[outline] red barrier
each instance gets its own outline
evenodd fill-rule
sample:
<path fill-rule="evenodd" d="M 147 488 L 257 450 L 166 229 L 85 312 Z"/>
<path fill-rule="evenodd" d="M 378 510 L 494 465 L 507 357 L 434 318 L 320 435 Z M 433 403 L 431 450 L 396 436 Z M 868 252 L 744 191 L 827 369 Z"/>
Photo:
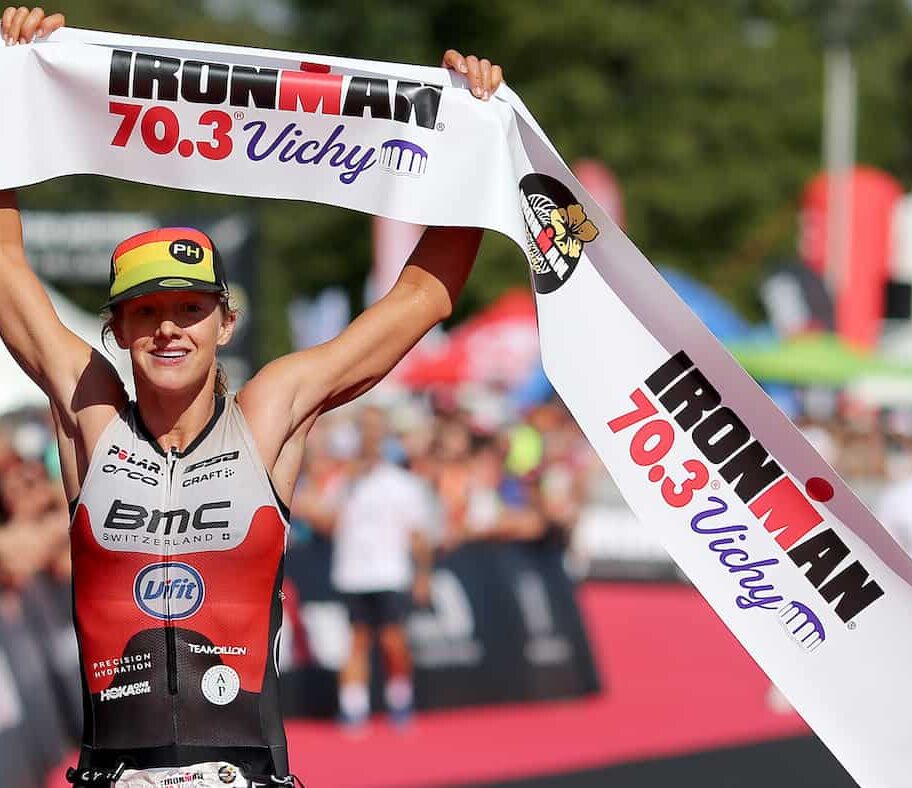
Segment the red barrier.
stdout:
<path fill-rule="evenodd" d="M 840 286 L 835 296 L 837 332 L 847 341 L 863 347 L 873 347 L 879 336 L 884 310 L 884 290 L 888 275 L 893 210 L 902 193 L 900 185 L 892 176 L 870 167 L 857 167 L 850 177 L 852 200 L 848 232 L 849 248 L 846 271 L 842 273 Z M 823 277 L 825 268 L 828 237 L 826 216 L 829 197 L 829 176 L 822 172 L 807 185 L 802 201 L 800 253 L 806 264 Z"/>

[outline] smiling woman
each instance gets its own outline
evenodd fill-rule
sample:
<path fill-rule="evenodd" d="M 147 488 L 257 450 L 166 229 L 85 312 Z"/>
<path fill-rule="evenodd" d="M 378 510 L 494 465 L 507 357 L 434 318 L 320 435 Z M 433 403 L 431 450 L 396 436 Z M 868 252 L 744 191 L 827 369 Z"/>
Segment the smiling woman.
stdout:
<path fill-rule="evenodd" d="M 112 311 L 104 329 L 112 333 L 120 347 L 130 351 L 137 385 L 180 386 L 174 375 L 168 380 L 149 377 L 155 369 L 180 367 L 185 381 L 208 378 L 202 367 L 211 367 L 216 349 L 230 342 L 238 314 L 230 306 L 227 282 L 218 250 L 207 235 L 196 229 L 179 227 L 154 230 L 138 234 L 119 244 L 112 255 L 110 299 L 105 306 Z M 213 384 L 217 396 L 227 394 L 227 381 L 220 367 L 215 364 Z"/>
<path fill-rule="evenodd" d="M 75 785 L 114 788 L 180 784 L 245 787 L 292 785 L 278 699 L 277 653 L 281 614 L 282 561 L 288 526 L 288 501 L 299 473 L 307 434 L 319 415 L 373 387 L 434 324 L 450 315 L 475 259 L 482 231 L 468 228 L 428 228 L 391 291 L 330 342 L 272 361 L 231 397 L 219 383 L 216 351 L 230 341 L 236 323 L 217 249 L 207 235 L 188 227 L 144 231 L 120 244 L 112 253 L 108 329 L 131 357 L 137 401 L 130 402 L 112 365 L 61 323 L 25 256 L 20 215 L 13 192 L 0 192 L 0 336 L 23 368 L 48 395 L 57 430 L 63 482 L 71 504 L 75 626 L 79 640 L 86 719 L 79 765 L 67 775 Z M 63 25 L 63 16 L 46 17 L 41 9 L 6 8 L 0 30 L 7 45 L 26 43 Z M 442 64 L 463 73 L 477 98 L 487 100 L 502 82 L 501 70 L 489 61 L 447 50 Z M 342 86 L 341 76 L 297 76 L 285 99 L 305 100 L 316 79 L 325 88 Z M 360 114 L 358 102 L 377 98 L 371 86 L 351 80 L 342 113 Z M 401 85 L 394 108 L 405 112 L 422 97 Z M 162 86 L 169 78 L 164 57 L 143 65 Z M 194 98 L 192 79 L 181 90 L 185 101 Z M 130 91 L 127 77 L 111 87 Z M 111 674 L 97 665 L 124 666 Z M 134 81 L 146 73 L 136 65 Z"/>

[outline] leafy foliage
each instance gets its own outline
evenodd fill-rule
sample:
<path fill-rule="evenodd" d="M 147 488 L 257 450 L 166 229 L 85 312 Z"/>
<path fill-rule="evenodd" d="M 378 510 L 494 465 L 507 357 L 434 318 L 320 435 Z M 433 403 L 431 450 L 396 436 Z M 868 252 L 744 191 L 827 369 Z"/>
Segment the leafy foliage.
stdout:
<path fill-rule="evenodd" d="M 227 23 L 207 17 L 199 0 L 164 5 L 149 0 L 81 0 L 69 23 L 79 26 L 407 62 L 437 63 L 446 47 L 482 54 L 503 65 L 506 75 L 568 162 L 580 157 L 599 158 L 615 171 L 625 193 L 629 234 L 650 259 L 689 270 L 750 312 L 756 308 L 752 294 L 765 259 L 794 251 L 797 203 L 804 183 L 821 165 L 822 39 L 842 3 L 811 0 L 611 0 L 576 0 L 571 4 L 528 0 L 428 0 L 420 4 L 398 0 L 328 4 L 289 0 L 299 22 L 276 37 L 241 17 Z M 249 200 L 155 189 L 101 179 L 69 178 L 27 190 L 22 201 L 29 207 L 144 209 L 209 213 L 240 209 L 257 212 L 263 223 L 259 261 L 261 361 L 289 349 L 284 306 L 295 294 L 313 294 L 329 283 L 344 285 L 357 307 L 369 265 L 370 241 L 368 218 L 350 212 L 300 203 Z M 902 0 L 844 0 L 865 5 L 855 42 L 859 80 L 858 160 L 885 168 L 907 180 L 912 174 L 910 56 L 906 53 L 911 21 Z M 510 285 L 528 280 L 522 256 L 508 240 L 489 234 L 456 317 L 484 304 Z"/>

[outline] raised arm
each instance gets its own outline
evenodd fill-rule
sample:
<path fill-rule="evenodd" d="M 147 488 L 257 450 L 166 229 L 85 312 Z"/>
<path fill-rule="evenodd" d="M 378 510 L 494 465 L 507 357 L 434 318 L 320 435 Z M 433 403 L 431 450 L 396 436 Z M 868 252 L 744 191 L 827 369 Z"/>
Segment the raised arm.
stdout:
<path fill-rule="evenodd" d="M 391 291 L 354 320 L 338 337 L 324 344 L 279 358 L 262 369 L 237 395 L 268 469 L 275 470 L 274 480 L 280 488 L 287 487 L 289 492 L 299 465 L 304 436 L 318 414 L 354 399 L 380 381 L 432 326 L 449 316 L 473 265 L 483 233 L 480 229 L 428 227 Z M 464 74 L 475 97 L 488 101 L 502 82 L 502 69 L 487 60 L 447 50 L 442 65 Z"/>
<path fill-rule="evenodd" d="M 93 349 L 61 322 L 41 282 L 29 266 L 24 249 L 20 214 L 13 191 L 1 191 L 0 196 L 0 336 L 23 369 L 59 407 L 61 417 L 73 409 L 73 392 L 93 360 Z M 105 363 L 105 372 L 117 377 L 110 365 Z"/>
<path fill-rule="evenodd" d="M 94 446 L 94 439 L 122 402 L 123 388 L 112 366 L 89 345 L 63 325 L 40 281 L 28 265 L 23 244 L 20 214 L 13 191 L 1 191 L 0 196 L 0 337 L 21 367 L 49 397 L 59 420 L 59 428 L 69 440 L 76 440 L 77 451 L 83 461 Z"/>
<path fill-rule="evenodd" d="M 378 383 L 432 326 L 450 315 L 474 262 L 482 235 L 482 230 L 463 228 L 427 228 L 391 291 L 360 315 L 336 338 L 318 346 L 284 356 L 265 366 L 239 393 L 239 401 L 257 439 L 267 467 L 271 467 L 288 438 L 310 424 L 316 415 L 353 399 Z"/>

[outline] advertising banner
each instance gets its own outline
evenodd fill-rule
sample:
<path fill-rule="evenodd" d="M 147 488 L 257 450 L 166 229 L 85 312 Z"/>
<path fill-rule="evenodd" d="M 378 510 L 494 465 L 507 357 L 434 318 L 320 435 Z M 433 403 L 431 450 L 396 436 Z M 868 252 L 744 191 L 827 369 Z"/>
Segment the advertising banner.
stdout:
<path fill-rule="evenodd" d="M 405 622 L 415 665 L 416 706 L 423 710 L 469 705 L 578 697 L 601 689 L 572 586 L 562 566 L 561 549 L 535 545 L 477 543 L 463 546 L 435 563 L 429 608 L 413 609 Z M 285 642 L 298 646 L 282 666 L 283 700 L 286 715 L 329 716 L 336 715 L 336 675 L 348 652 L 350 636 L 346 608 L 330 581 L 331 543 L 320 537 L 291 549 L 286 558 L 286 598 L 296 600 L 293 609 L 286 608 Z M 383 709 L 383 672 L 379 665 L 372 675 L 374 708 Z"/>
<path fill-rule="evenodd" d="M 739 640 L 863 787 L 884 788 L 906 784 L 912 733 L 899 714 L 912 703 L 912 685 L 904 680 L 912 657 L 912 633 L 903 625 L 912 607 L 912 561 L 795 428 L 670 289 L 656 270 L 583 189 L 521 101 L 504 85 L 491 103 L 474 100 L 460 76 L 437 69 L 64 29 L 49 42 L 0 50 L 0 94 L 10 111 L 0 114 L 0 147 L 17 152 L 0 169 L 0 187 L 20 186 L 73 173 L 98 174 L 189 190 L 318 201 L 417 224 L 485 227 L 505 234 L 524 250 L 532 271 L 544 369 L 644 526 L 654 528 L 664 546 Z M 650 648 L 677 648 L 657 631 Z"/>

